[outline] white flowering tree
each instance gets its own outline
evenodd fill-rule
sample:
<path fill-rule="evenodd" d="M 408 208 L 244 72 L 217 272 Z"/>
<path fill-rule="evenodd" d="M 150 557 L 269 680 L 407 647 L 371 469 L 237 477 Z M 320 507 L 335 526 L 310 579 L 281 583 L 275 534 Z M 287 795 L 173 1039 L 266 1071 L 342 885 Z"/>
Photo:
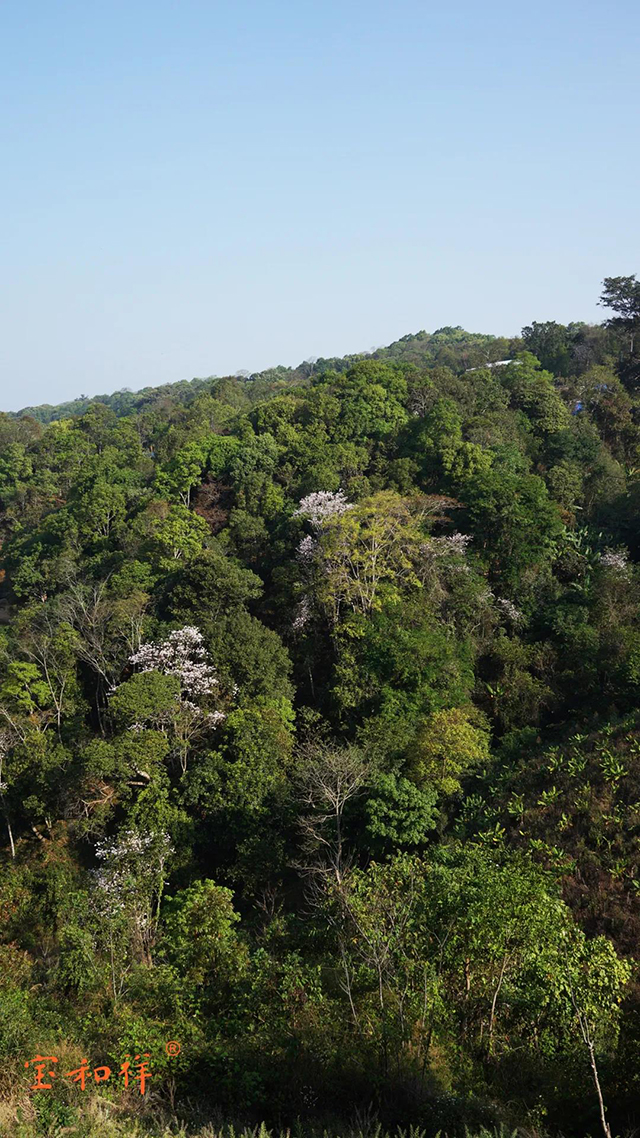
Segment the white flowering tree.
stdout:
<path fill-rule="evenodd" d="M 472 535 L 464 534 L 455 531 L 454 533 L 430 539 L 430 547 L 437 556 L 459 556 L 461 557 L 465 555 L 472 540 Z"/>
<path fill-rule="evenodd" d="M 606 550 L 600 557 L 600 561 L 603 567 L 613 573 L 622 576 L 629 576 L 630 571 L 627 550 Z"/>
<path fill-rule="evenodd" d="M 115 1001 L 121 992 L 130 964 L 137 961 L 151 964 L 165 882 L 167 861 L 173 850 L 167 833 L 151 831 L 144 834 L 136 829 L 128 829 L 112 839 L 104 839 L 95 846 L 95 855 L 99 865 L 94 874 L 95 897 L 101 920 L 101 927 L 110 953 L 113 993 Z"/>
<path fill-rule="evenodd" d="M 305 576 L 309 578 L 320 551 L 320 537 L 328 521 L 338 518 L 354 507 L 346 498 L 344 491 L 340 488 L 337 492 L 329 491 L 317 491 L 308 495 L 301 500 L 293 516 L 303 518 L 309 522 L 313 532 L 304 536 L 299 543 L 296 553 L 298 562 Z M 313 606 L 308 595 L 304 595 L 298 605 L 292 623 L 292 630 L 296 633 L 302 632 L 313 616 Z"/>
<path fill-rule="evenodd" d="M 143 643 L 128 661 L 137 670 L 132 680 L 126 681 L 113 693 L 112 706 L 126 720 L 131 731 L 141 731 L 151 726 L 172 734 L 182 769 L 186 772 L 189 749 L 196 739 L 219 726 L 225 720 L 225 713 L 212 705 L 215 697 L 219 698 L 220 684 L 207 653 L 200 630 L 194 626 L 186 626 L 170 633 L 167 639 L 159 643 Z M 157 685 L 149 684 L 141 690 L 141 678 L 146 674 L 173 678 L 174 685 L 165 684 L 166 691 L 156 692 Z"/>
<path fill-rule="evenodd" d="M 200 630 L 194 626 L 186 626 L 178 630 L 171 632 L 167 640 L 159 644 L 145 643 L 129 658 L 129 662 L 141 672 L 156 671 L 166 675 L 174 675 L 180 680 L 181 692 L 188 697 L 210 694 L 219 683 L 214 669 L 209 663 Z"/>
<path fill-rule="evenodd" d="M 522 624 L 524 618 L 523 613 L 509 598 L 496 598 L 496 606 L 501 616 L 507 621 L 514 625 Z"/>
<path fill-rule="evenodd" d="M 319 491 L 309 494 L 300 501 L 298 508 L 293 515 L 306 518 L 316 532 L 321 531 L 325 522 L 329 518 L 342 515 L 348 510 L 352 508 L 352 504 L 348 502 L 343 490 L 339 488 L 338 492 L 326 491 Z"/>

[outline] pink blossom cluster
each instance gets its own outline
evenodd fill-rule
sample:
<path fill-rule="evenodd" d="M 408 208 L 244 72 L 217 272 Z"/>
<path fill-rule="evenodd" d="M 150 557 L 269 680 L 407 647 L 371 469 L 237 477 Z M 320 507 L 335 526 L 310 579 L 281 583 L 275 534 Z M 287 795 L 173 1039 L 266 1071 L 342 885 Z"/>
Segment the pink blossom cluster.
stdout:
<path fill-rule="evenodd" d="M 217 710 L 210 713 L 205 716 L 207 724 L 212 727 L 217 727 L 226 719 L 226 715 L 221 711 Z"/>
<path fill-rule="evenodd" d="M 312 617 L 313 609 L 309 597 L 303 596 L 298 605 L 296 610 L 296 614 L 292 622 L 292 630 L 299 633 L 308 623 Z"/>
<path fill-rule="evenodd" d="M 506 598 L 497 598 L 496 603 L 503 616 L 514 623 L 518 623 L 523 620 L 523 614 L 512 601 Z"/>
<path fill-rule="evenodd" d="M 115 841 L 106 839 L 96 843 L 95 852 L 96 858 L 104 863 L 94 874 L 95 883 L 102 895 L 102 905 L 104 910 L 113 916 L 124 910 L 133 872 L 142 868 L 143 862 L 147 869 L 147 860 L 152 851 L 156 861 L 162 868 L 167 857 L 174 852 L 167 832 L 142 834 L 138 831 L 131 829 L 121 833 Z"/>
<path fill-rule="evenodd" d="M 96 843 L 95 850 L 95 855 L 99 860 L 120 862 L 129 858 L 143 855 L 158 837 L 153 834 L 142 834 L 136 830 L 128 830 L 122 832 L 117 840 L 105 839 Z M 169 842 L 167 834 L 161 836 Z"/>
<path fill-rule="evenodd" d="M 193 720 L 201 720 L 211 727 L 216 727 L 225 720 L 226 716 L 222 711 L 216 710 L 210 713 L 206 713 L 194 703 L 189 700 L 182 700 L 181 705 L 182 710 L 188 712 Z"/>
<path fill-rule="evenodd" d="M 313 560 L 316 554 L 318 547 L 318 542 L 312 535 L 306 535 L 300 542 L 297 548 L 297 555 L 299 560 L 303 565 L 308 566 Z"/>
<path fill-rule="evenodd" d="M 472 535 L 456 532 L 449 535 L 438 537 L 432 539 L 431 545 L 435 547 L 437 554 L 444 555 L 450 554 L 462 556 L 466 554 L 468 546 L 472 540 Z"/>
<path fill-rule="evenodd" d="M 629 566 L 626 551 L 615 551 L 609 550 L 601 555 L 600 559 L 603 566 L 616 572 L 621 573 L 628 573 Z"/>
<path fill-rule="evenodd" d="M 319 491 L 309 494 L 300 501 L 298 509 L 294 512 L 294 516 L 302 516 L 308 519 L 314 530 L 320 531 L 326 519 L 332 517 L 341 515 L 352 508 L 352 504 L 348 502 L 342 488 L 336 492 L 328 491 Z"/>
<path fill-rule="evenodd" d="M 219 682 L 215 675 L 215 670 L 207 661 L 207 655 L 201 632 L 197 627 L 186 626 L 181 629 L 171 632 L 167 640 L 159 644 L 151 643 L 142 644 L 138 651 L 129 658 L 129 662 L 143 672 L 158 671 L 166 675 L 173 675 L 179 678 L 182 690 L 187 695 L 194 696 L 210 694 Z"/>
<path fill-rule="evenodd" d="M 319 538 L 326 520 L 343 514 L 352 508 L 352 504 L 347 501 L 344 491 L 341 489 L 336 492 L 328 491 L 319 491 L 309 494 L 301 500 L 294 516 L 304 517 L 309 521 L 314 533 L 305 535 L 299 543 L 296 551 L 298 560 L 305 574 L 309 575 L 319 549 Z M 299 633 L 309 623 L 313 612 L 312 603 L 308 597 L 303 597 L 299 603 L 292 624 L 292 632 Z"/>

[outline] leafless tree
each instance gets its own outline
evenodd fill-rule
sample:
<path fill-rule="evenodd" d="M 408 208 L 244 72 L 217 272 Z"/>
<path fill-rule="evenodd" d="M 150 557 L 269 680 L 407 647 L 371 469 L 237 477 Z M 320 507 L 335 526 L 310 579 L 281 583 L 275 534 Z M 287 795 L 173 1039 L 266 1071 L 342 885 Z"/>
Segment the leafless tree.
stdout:
<path fill-rule="evenodd" d="M 49 690 L 55 713 L 58 735 L 60 735 L 61 725 L 67 690 L 71 676 L 69 666 L 67 646 L 61 639 L 61 620 L 57 612 L 49 605 L 45 604 L 39 606 L 34 618 L 30 620 L 27 626 L 20 630 L 19 639 L 20 647 L 25 656 L 39 667 Z M 76 650 L 75 641 L 72 650 Z"/>
<path fill-rule="evenodd" d="M 301 753 L 301 762 L 297 780 L 299 801 L 307 810 L 300 820 L 305 850 L 313 859 L 302 868 L 313 875 L 330 876 L 340 885 L 348 867 L 348 857 L 345 851 L 343 816 L 347 803 L 362 792 L 368 778 L 368 768 L 362 752 L 354 747 L 340 747 L 322 743 L 313 743 L 304 748 Z"/>
<path fill-rule="evenodd" d="M 60 614 L 77 632 L 76 650 L 78 657 L 98 675 L 96 708 L 101 726 L 106 694 L 114 688 L 128 659 L 140 646 L 142 638 L 142 622 L 148 599 L 145 593 L 136 594 L 124 600 L 110 597 L 107 591 L 108 579 L 91 586 L 75 583 L 60 600 Z"/>

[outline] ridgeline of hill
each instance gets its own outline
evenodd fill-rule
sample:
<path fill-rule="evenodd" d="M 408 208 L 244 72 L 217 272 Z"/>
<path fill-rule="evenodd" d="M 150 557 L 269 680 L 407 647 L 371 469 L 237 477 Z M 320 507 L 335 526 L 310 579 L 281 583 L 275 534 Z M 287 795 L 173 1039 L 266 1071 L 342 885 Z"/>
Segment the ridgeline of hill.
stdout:
<path fill-rule="evenodd" d="M 234 379 L 240 389 L 251 394 L 252 399 L 261 399 L 281 389 L 307 382 L 315 374 L 330 370 L 343 372 L 359 360 L 367 358 L 409 363 L 419 366 L 478 366 L 496 360 L 522 342 L 486 335 L 466 333 L 462 328 L 442 328 L 432 334 L 424 332 L 405 336 L 393 344 L 370 353 L 361 353 L 343 357 L 321 358 L 303 362 L 295 368 L 280 366 L 251 374 L 243 372 L 223 379 L 216 376 L 147 387 L 135 392 L 125 388 L 110 395 L 84 396 L 61 404 L 26 407 L 17 412 L 9 413 L 11 417 L 30 417 L 43 424 L 57 420 L 84 414 L 92 404 L 100 403 L 108 407 L 121 417 L 168 401 L 188 406 L 201 391 L 210 389 L 212 385 Z"/>

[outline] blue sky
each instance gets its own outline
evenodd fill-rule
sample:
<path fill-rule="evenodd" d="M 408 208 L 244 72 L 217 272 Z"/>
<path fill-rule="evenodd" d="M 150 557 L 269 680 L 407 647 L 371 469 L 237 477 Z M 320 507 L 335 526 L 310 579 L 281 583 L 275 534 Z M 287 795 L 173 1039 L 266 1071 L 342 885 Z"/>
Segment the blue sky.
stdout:
<path fill-rule="evenodd" d="M 4 0 L 0 6 L 1 210 L 0 409 L 235 371 L 372 348 L 412 331 L 459 323 L 471 330 L 513 334 L 532 319 L 603 319 L 596 302 L 603 276 L 640 272 L 638 114 L 640 107 L 640 6 L 636 0 L 542 0 L 534 6 L 498 1 L 352 0 L 108 0 Z"/>

